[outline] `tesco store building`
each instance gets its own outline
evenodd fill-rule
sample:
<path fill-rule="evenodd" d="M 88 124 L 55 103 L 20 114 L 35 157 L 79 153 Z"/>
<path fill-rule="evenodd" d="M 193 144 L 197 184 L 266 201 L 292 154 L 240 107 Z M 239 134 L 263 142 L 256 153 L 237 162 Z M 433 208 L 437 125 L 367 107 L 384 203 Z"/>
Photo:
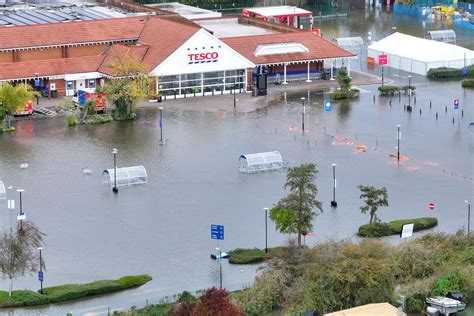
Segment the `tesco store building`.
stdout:
<path fill-rule="evenodd" d="M 152 71 L 151 75 L 157 77 L 156 84 L 156 90 L 163 96 L 183 97 L 199 95 L 209 95 L 229 93 L 236 89 L 242 91 L 247 90 L 248 76 L 255 65 L 230 47 L 204 29 L 200 29 L 190 38 Z"/>

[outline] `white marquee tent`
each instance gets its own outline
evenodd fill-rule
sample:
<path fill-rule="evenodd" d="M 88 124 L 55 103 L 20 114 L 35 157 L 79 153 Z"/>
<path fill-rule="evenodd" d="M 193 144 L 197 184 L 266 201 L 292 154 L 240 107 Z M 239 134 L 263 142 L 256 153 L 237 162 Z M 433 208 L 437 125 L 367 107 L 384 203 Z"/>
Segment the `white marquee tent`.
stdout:
<path fill-rule="evenodd" d="M 372 57 L 378 64 L 378 56 L 384 54 L 388 54 L 388 66 L 405 71 L 422 75 L 426 75 L 430 68 L 447 67 L 460 68 L 474 64 L 474 51 L 456 45 L 415 37 L 397 32 L 379 41 L 374 43 L 368 47 L 368 57 Z"/>

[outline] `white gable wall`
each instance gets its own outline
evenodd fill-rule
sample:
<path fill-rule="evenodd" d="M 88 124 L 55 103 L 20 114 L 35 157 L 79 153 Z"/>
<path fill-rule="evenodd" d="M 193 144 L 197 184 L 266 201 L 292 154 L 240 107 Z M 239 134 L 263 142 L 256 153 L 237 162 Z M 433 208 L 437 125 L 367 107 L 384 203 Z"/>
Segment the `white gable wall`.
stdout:
<path fill-rule="evenodd" d="M 151 72 L 151 76 L 164 76 L 219 71 L 255 68 L 254 64 L 208 32 L 201 28 L 187 41 L 172 54 L 167 58 Z"/>

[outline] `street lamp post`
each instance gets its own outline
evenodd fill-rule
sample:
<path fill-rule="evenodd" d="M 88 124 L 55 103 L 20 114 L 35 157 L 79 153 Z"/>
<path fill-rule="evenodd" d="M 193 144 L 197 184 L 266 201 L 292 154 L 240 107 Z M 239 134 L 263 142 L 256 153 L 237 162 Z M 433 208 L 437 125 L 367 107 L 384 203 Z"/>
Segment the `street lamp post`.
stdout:
<path fill-rule="evenodd" d="M 334 163 L 332 164 L 333 172 L 333 200 L 331 202 L 331 206 L 333 207 L 337 207 L 336 196 L 336 164 Z"/>
<path fill-rule="evenodd" d="M 400 159 L 400 142 L 401 138 L 400 125 L 397 125 L 397 160 L 399 163 Z"/>
<path fill-rule="evenodd" d="M 264 208 L 265 214 L 265 253 L 269 252 L 268 251 L 268 245 L 267 230 L 267 226 L 268 212 L 269 208 L 267 207 Z"/>
<path fill-rule="evenodd" d="M 222 253 L 219 247 L 216 247 L 217 252 L 218 250 L 219 258 L 219 275 L 220 285 L 220 289 L 222 289 L 222 273 L 221 256 Z"/>
<path fill-rule="evenodd" d="M 22 192 L 24 192 L 24 189 L 17 189 L 17 192 L 19 192 L 19 196 L 20 210 L 20 232 L 22 229 L 22 218 L 23 214 L 22 207 Z"/>
<path fill-rule="evenodd" d="M 159 124 L 160 128 L 160 144 L 163 144 L 163 122 L 162 117 L 163 107 L 159 107 L 160 113 L 160 120 Z"/>
<path fill-rule="evenodd" d="M 42 262 L 42 251 L 43 247 L 38 247 L 39 253 L 39 271 L 40 289 L 40 293 L 43 294 L 43 279 Z"/>
<path fill-rule="evenodd" d="M 468 204 L 468 221 L 467 230 L 469 236 L 470 233 L 470 210 L 471 206 L 470 202 L 466 200 L 465 203 Z"/>
<path fill-rule="evenodd" d="M 409 102 L 408 106 L 409 106 L 408 108 L 410 112 L 411 110 L 411 92 L 412 94 L 411 87 L 411 75 L 408 75 L 408 81 L 409 83 L 408 88 L 409 98 Z"/>
<path fill-rule="evenodd" d="M 305 124 L 304 126 L 305 118 L 305 97 L 301 97 L 302 104 L 303 108 L 302 115 L 302 131 L 304 134 L 305 128 Z"/>
<path fill-rule="evenodd" d="M 118 193 L 117 182 L 117 165 L 116 156 L 118 152 L 119 151 L 115 148 L 114 147 L 112 151 L 114 158 L 114 184 L 113 191 L 114 193 Z"/>

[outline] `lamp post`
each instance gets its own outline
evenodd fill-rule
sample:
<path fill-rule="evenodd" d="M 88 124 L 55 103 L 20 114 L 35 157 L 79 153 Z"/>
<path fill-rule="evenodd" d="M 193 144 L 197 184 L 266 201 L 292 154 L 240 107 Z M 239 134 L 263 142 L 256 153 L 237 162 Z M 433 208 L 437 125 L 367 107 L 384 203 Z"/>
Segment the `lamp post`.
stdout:
<path fill-rule="evenodd" d="M 114 147 L 112 151 L 114 158 L 114 184 L 113 191 L 114 193 L 118 193 L 117 182 L 117 165 L 116 156 L 118 152 L 119 151 L 115 148 Z"/>
<path fill-rule="evenodd" d="M 336 164 L 334 163 L 332 164 L 333 174 L 333 200 L 331 202 L 331 206 L 333 207 L 337 207 L 336 196 Z"/>
<path fill-rule="evenodd" d="M 401 138 L 400 125 L 397 125 L 397 160 L 399 163 L 400 159 L 400 142 Z"/>
<path fill-rule="evenodd" d="M 217 252 L 218 250 L 219 258 L 219 275 L 220 285 L 220 289 L 222 289 L 222 273 L 221 256 L 221 251 L 219 247 L 216 247 Z"/>
<path fill-rule="evenodd" d="M 303 109 L 302 114 L 302 131 L 304 134 L 305 128 L 304 124 L 305 118 L 305 97 L 301 97 L 302 105 Z"/>
<path fill-rule="evenodd" d="M 19 192 L 20 211 L 20 232 L 22 229 L 22 218 L 23 214 L 22 207 L 22 192 L 24 192 L 24 189 L 17 189 L 17 192 Z"/>
<path fill-rule="evenodd" d="M 160 113 L 160 120 L 159 124 L 160 128 L 160 144 L 163 144 L 163 122 L 162 117 L 163 107 L 159 107 Z"/>
<path fill-rule="evenodd" d="M 465 200 L 465 202 L 468 206 L 468 223 L 467 230 L 469 236 L 470 233 L 470 211 L 471 205 L 469 201 Z"/>
<path fill-rule="evenodd" d="M 268 251 L 268 244 L 267 240 L 268 242 L 267 233 L 267 224 L 268 214 L 269 208 L 267 207 L 264 208 L 265 216 L 265 253 L 269 252 Z"/>
<path fill-rule="evenodd" d="M 408 85 L 409 101 L 409 106 L 408 104 L 409 108 L 407 108 L 411 110 L 411 75 L 408 75 L 408 79 L 409 85 Z"/>
<path fill-rule="evenodd" d="M 42 262 L 42 251 L 43 247 L 39 247 L 37 248 L 39 251 L 39 275 L 38 275 L 40 283 L 40 293 L 43 294 L 43 279 Z"/>

